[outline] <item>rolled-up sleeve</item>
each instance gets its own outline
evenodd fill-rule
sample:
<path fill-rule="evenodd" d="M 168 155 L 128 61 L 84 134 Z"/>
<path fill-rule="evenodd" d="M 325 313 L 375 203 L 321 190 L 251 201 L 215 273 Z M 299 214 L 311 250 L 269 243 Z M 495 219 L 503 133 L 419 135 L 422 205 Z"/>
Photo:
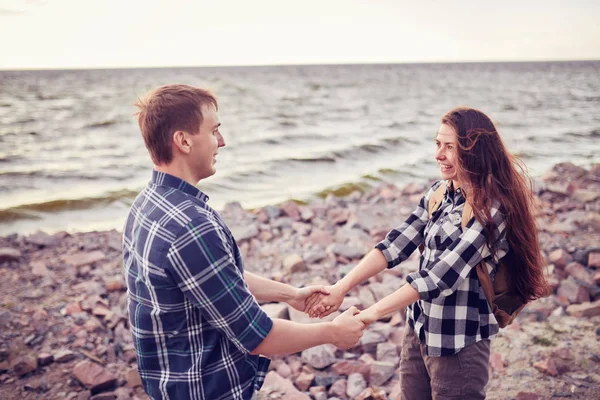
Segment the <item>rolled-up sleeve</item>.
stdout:
<path fill-rule="evenodd" d="M 419 294 L 421 300 L 427 300 L 441 296 L 448 296 L 455 292 L 459 286 L 468 276 L 472 269 L 484 259 L 491 255 L 486 239 L 483 226 L 473 217 L 460 235 L 448 248 L 444 250 L 438 259 L 419 271 L 407 275 L 407 281 Z M 496 243 L 505 242 L 505 218 L 498 208 L 492 207 L 491 214 L 495 231 Z M 504 245 L 502 251 L 506 250 Z"/>
<path fill-rule="evenodd" d="M 244 280 L 242 269 L 237 266 L 229 236 L 217 222 L 208 218 L 201 218 L 188 223 L 180 233 L 169 249 L 167 255 L 175 282 L 189 301 L 199 308 L 202 315 L 212 327 L 218 330 L 236 345 L 242 352 L 249 353 L 260 344 L 272 329 L 273 322 L 259 306 Z"/>
<path fill-rule="evenodd" d="M 399 264 L 410 256 L 423 241 L 423 233 L 426 225 L 429 219 L 428 210 L 428 206 L 429 200 L 435 191 L 443 181 L 437 181 L 430 189 L 424 197 L 423 196 L 416 208 L 400 226 L 391 230 L 382 241 L 378 243 L 375 247 L 383 253 L 388 263 L 388 268 L 392 268 Z"/>

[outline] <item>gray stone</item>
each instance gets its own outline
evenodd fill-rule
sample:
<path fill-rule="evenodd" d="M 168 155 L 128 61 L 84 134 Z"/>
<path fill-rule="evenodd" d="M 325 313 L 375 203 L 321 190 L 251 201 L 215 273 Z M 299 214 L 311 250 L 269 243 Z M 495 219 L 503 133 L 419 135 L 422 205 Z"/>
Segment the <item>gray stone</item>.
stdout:
<path fill-rule="evenodd" d="M 381 386 L 385 384 L 394 374 L 396 368 L 394 364 L 387 362 L 376 361 L 371 363 L 370 380 L 370 386 Z"/>
<path fill-rule="evenodd" d="M 362 374 L 358 373 L 353 373 L 348 376 L 347 385 L 347 389 L 346 394 L 352 399 L 359 395 L 362 391 L 366 389 L 367 384 Z"/>
<path fill-rule="evenodd" d="M 237 243 L 240 244 L 245 241 L 247 241 L 257 236 L 260 233 L 256 224 L 252 224 L 244 226 L 235 226 L 229 227 Z"/>
<path fill-rule="evenodd" d="M 323 369 L 331 365 L 336 362 L 335 351 L 335 346 L 326 344 L 307 349 L 302 352 L 302 361 L 307 364 L 315 368 L 319 369 Z"/>

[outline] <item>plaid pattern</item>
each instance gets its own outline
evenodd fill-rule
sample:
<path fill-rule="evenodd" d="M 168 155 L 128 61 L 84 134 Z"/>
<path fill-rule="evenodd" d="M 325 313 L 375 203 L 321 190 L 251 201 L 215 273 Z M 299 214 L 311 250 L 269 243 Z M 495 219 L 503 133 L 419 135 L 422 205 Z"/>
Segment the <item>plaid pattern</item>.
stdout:
<path fill-rule="evenodd" d="M 243 279 L 243 264 L 241 255 L 233 237 L 223 220 L 207 203 L 208 197 L 193 186 L 171 175 L 153 171 L 152 179 L 135 200 L 128 215 L 123 234 L 124 272 L 127 280 L 129 318 L 137 356 L 138 367 L 145 391 L 153 399 L 248 399 L 262 386 L 270 361 L 266 358 L 248 354 L 258 346 L 271 330 L 273 322 L 261 309 Z"/>
<path fill-rule="evenodd" d="M 390 269 L 406 259 L 423 243 L 424 250 L 421 256 L 419 271 L 407 275 L 407 282 L 419 293 L 420 299 L 407 308 L 407 319 L 410 327 L 414 329 L 422 343 L 426 344 L 427 355 L 436 357 L 455 354 L 465 347 L 496 334 L 499 328 L 485 297 L 474 267 L 484 260 L 493 277 L 497 261 L 508 252 L 508 242 L 505 237 L 506 226 L 503 214 L 495 206 L 490 210 L 496 234 L 497 255 L 494 259 L 486 243 L 482 225 L 473 217 L 463 231 L 461 221 L 465 200 L 460 189 L 453 190 L 449 184 L 439 209 L 429 219 L 428 212 L 428 200 L 443 181 L 437 181 L 404 223 L 390 232 L 376 247 L 384 253 Z"/>

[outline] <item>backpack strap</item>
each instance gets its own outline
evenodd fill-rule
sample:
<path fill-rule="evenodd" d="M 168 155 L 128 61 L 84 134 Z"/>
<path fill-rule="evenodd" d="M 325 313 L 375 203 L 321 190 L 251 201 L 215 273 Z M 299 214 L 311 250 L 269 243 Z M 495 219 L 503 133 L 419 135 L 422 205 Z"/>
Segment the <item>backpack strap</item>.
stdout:
<path fill-rule="evenodd" d="M 428 213 L 430 219 L 434 212 L 438 210 L 442 202 L 447 185 L 446 183 L 442 183 L 434 192 L 430 198 L 428 204 Z"/>

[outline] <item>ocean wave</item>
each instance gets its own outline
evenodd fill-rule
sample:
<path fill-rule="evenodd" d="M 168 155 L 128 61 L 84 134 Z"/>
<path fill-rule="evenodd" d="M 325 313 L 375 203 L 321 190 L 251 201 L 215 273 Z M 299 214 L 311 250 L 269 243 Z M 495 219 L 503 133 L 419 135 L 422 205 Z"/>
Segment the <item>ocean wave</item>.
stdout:
<path fill-rule="evenodd" d="M 594 129 L 588 132 L 567 132 L 566 135 L 569 136 L 579 138 L 596 138 L 600 137 L 600 128 L 596 129 Z"/>
<path fill-rule="evenodd" d="M 107 121 L 102 121 L 84 125 L 84 128 L 99 128 L 108 126 L 115 125 L 119 123 L 119 121 L 115 120 L 105 120 Z"/>
<path fill-rule="evenodd" d="M 24 204 L 0 210 L 0 222 L 7 222 L 22 219 L 33 219 L 40 218 L 40 214 L 63 211 L 74 210 L 87 209 L 111 203 L 117 201 L 133 200 L 139 191 L 124 189 L 123 190 L 113 191 L 97 197 L 89 197 L 73 199 L 64 199 L 52 200 L 44 202 Z"/>

